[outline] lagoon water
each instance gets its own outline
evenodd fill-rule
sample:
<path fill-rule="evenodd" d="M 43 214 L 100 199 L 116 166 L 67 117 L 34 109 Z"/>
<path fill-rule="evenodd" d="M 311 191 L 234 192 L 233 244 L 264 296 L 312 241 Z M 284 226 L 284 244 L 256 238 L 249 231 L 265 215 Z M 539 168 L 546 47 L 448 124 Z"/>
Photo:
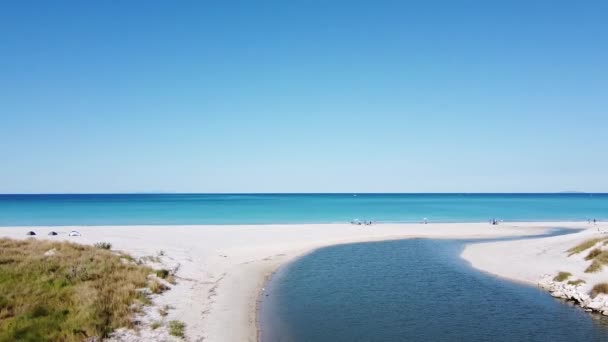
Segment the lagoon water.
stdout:
<path fill-rule="evenodd" d="M 268 224 L 291 223 L 323 223 L 346 222 L 356 218 L 384 222 L 418 222 L 425 218 L 433 222 L 477 222 L 495 218 L 514 221 L 558 221 L 608 218 L 608 194 L 115 194 L 83 194 L 79 195 L 0 195 L 0 226 L 49 225 L 155 225 L 186 224 Z"/>
<path fill-rule="evenodd" d="M 608 324 L 605 317 L 589 314 L 580 309 L 553 298 L 539 289 L 502 280 L 474 270 L 458 257 L 463 241 L 447 241 L 416 239 L 410 240 L 353 244 L 323 248 L 299 259 L 279 271 L 270 282 L 261 306 L 262 342 L 341 341 L 572 341 L 608 341 Z"/>

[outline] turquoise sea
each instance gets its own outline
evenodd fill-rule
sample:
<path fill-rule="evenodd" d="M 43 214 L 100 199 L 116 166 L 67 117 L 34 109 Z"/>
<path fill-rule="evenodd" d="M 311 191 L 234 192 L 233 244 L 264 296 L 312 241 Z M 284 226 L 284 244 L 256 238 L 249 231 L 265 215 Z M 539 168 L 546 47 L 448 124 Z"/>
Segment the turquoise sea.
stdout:
<path fill-rule="evenodd" d="M 495 218 L 512 221 L 522 221 L 608 219 L 608 194 L 563 194 L 108 194 L 30 195 L 0 195 L 0 226 L 27 225 L 95 225 L 226 224 L 328 223 L 347 222 L 356 219 L 384 222 L 418 222 L 425 218 L 432 222 L 478 222 Z"/>

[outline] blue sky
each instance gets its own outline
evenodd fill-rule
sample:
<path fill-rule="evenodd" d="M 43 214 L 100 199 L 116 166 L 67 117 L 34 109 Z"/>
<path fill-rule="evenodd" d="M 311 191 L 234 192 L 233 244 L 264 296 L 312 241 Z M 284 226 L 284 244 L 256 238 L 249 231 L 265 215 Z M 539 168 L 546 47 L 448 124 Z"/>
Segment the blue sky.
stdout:
<path fill-rule="evenodd" d="M 570 190 L 608 192 L 608 43 L 607 1 L 292 1 L 182 1 L 13 1 L 0 4 L 0 193 L 97 192 L 543 192 Z"/>

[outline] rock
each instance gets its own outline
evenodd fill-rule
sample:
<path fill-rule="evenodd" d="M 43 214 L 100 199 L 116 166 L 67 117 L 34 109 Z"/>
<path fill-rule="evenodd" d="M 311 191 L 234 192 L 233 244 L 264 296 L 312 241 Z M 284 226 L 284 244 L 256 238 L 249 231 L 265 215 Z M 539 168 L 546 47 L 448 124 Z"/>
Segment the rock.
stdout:
<path fill-rule="evenodd" d="M 551 293 L 551 296 L 558 298 L 566 298 L 564 294 L 560 291 L 555 291 Z"/>
<path fill-rule="evenodd" d="M 608 310 L 606 310 L 602 312 L 602 315 L 607 316 L 608 316 Z"/>
<path fill-rule="evenodd" d="M 44 256 L 52 256 L 56 254 L 57 252 L 58 251 L 54 248 L 50 250 L 49 250 L 44 253 Z"/>
<path fill-rule="evenodd" d="M 593 301 L 587 305 L 587 308 L 593 309 L 594 311 L 598 311 L 602 306 L 603 308 L 603 303 L 599 301 Z"/>

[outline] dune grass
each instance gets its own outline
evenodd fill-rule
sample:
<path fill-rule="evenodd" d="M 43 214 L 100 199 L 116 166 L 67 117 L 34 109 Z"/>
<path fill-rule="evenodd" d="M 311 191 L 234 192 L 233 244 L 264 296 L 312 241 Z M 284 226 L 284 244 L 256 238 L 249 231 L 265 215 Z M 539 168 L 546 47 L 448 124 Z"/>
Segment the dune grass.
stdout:
<path fill-rule="evenodd" d="M 572 274 L 569 272 L 560 272 L 552 279 L 555 281 L 562 282 L 569 278 Z"/>
<path fill-rule="evenodd" d="M 595 297 L 600 294 L 608 294 L 608 283 L 604 282 L 605 283 L 600 283 L 595 285 L 592 289 L 591 292 L 591 296 L 594 297 Z"/>
<path fill-rule="evenodd" d="M 576 246 L 572 247 L 566 251 L 569 252 L 569 256 L 580 253 L 594 246 L 599 242 L 605 240 L 605 238 L 594 238 L 585 241 Z"/>
<path fill-rule="evenodd" d="M 567 284 L 576 286 L 579 285 L 586 283 L 584 280 L 578 279 L 576 280 L 572 280 L 567 282 Z"/>
<path fill-rule="evenodd" d="M 130 327 L 133 312 L 147 301 L 146 297 L 139 289 L 146 287 L 148 283 L 147 276 L 153 272 L 149 267 L 120 261 L 126 257 L 105 249 L 64 242 L 39 241 L 34 239 L 22 240 L 0 239 L 0 341 L 81 341 L 94 336 L 102 338 L 118 327 Z M 52 249 L 54 253 L 45 253 Z"/>
<path fill-rule="evenodd" d="M 596 258 L 596 257 L 602 253 L 602 249 L 600 248 L 594 248 L 594 249 L 589 252 L 589 253 L 585 258 L 585 260 L 592 260 Z"/>
<path fill-rule="evenodd" d="M 593 260 L 591 264 L 585 271 L 587 273 L 593 273 L 601 271 L 603 268 L 603 266 L 608 265 L 608 250 L 603 250 L 598 253 L 594 253 L 594 257 L 590 260 Z"/>

